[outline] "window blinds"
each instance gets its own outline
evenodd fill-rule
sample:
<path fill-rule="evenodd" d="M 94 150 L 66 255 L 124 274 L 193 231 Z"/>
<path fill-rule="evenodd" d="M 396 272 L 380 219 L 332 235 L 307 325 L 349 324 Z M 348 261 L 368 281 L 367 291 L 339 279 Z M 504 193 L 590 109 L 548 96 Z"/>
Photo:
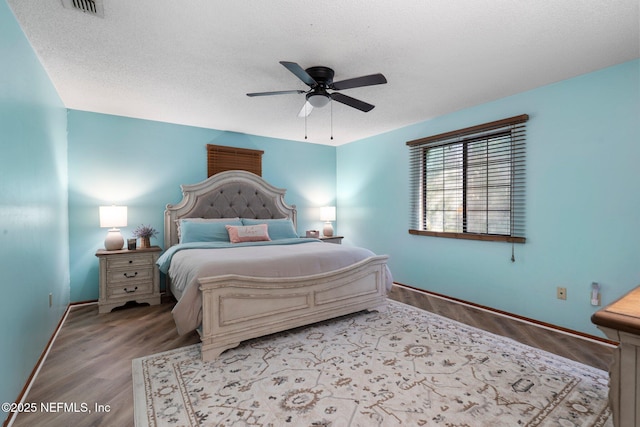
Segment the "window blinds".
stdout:
<path fill-rule="evenodd" d="M 453 237 L 524 242 L 525 238 L 525 167 L 526 153 L 525 124 L 528 119 L 527 114 L 442 134 L 407 142 L 410 149 L 410 233 Z"/>
<path fill-rule="evenodd" d="M 257 150 L 215 145 L 211 144 L 207 144 L 207 167 L 208 177 L 217 173 L 229 170 L 243 170 L 248 171 L 260 176 L 262 172 L 262 156 L 264 152 L 261 150 Z"/>

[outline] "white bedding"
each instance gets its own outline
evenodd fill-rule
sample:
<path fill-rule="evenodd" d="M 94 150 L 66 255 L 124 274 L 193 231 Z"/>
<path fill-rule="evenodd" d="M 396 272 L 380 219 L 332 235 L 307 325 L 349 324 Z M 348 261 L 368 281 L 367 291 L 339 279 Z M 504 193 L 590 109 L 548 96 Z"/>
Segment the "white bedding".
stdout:
<path fill-rule="evenodd" d="M 174 287 L 183 293 L 172 312 L 179 334 L 184 334 L 198 328 L 202 320 L 202 302 L 198 282 L 198 278 L 232 274 L 260 277 L 290 277 L 305 276 L 333 271 L 376 255 L 367 249 L 334 244 L 312 240 L 297 244 L 281 244 L 235 246 L 226 248 L 194 248 L 177 251 L 172 255 L 168 271 Z M 387 267 L 386 283 L 387 291 L 392 287 L 392 277 Z"/>

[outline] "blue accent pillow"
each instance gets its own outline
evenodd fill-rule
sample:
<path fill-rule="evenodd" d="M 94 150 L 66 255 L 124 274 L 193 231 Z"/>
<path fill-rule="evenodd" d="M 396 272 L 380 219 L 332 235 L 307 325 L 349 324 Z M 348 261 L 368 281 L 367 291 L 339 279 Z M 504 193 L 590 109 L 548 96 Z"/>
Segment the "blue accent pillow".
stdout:
<path fill-rule="evenodd" d="M 280 219 L 251 219 L 243 218 L 242 221 L 244 225 L 268 224 L 268 234 L 271 240 L 275 240 L 291 238 L 297 238 L 299 237 L 295 229 L 291 220 L 286 218 Z"/>
<path fill-rule="evenodd" d="M 243 226 L 242 221 L 236 220 L 222 222 L 199 222 L 184 220 L 180 220 L 180 227 L 181 232 L 180 237 L 180 243 L 203 242 L 230 242 L 228 231 L 227 232 L 226 225 L 239 226 Z"/>

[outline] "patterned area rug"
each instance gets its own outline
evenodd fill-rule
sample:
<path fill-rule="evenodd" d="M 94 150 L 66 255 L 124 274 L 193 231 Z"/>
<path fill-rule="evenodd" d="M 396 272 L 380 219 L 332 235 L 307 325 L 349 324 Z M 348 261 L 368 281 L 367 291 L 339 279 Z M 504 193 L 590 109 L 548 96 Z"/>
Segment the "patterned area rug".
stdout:
<path fill-rule="evenodd" d="M 200 344 L 133 360 L 135 418 L 137 426 L 331 426 L 493 426 L 613 426 L 607 403 L 608 373 L 518 343 L 391 300 L 386 313 L 364 312 L 245 342 L 238 347 L 225 352 L 213 363 L 200 362 Z"/>

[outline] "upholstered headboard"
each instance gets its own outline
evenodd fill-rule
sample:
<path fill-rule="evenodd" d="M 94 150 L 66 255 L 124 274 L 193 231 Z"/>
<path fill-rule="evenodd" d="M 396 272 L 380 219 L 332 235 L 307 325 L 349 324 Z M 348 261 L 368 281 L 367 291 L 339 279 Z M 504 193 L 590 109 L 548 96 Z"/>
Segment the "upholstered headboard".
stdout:
<path fill-rule="evenodd" d="M 164 222 L 164 248 L 166 249 L 178 243 L 178 220 L 182 218 L 229 218 L 238 217 L 242 218 L 263 219 L 288 218 L 292 220 L 295 228 L 297 228 L 297 213 L 295 205 L 287 205 L 284 201 L 285 189 L 276 188 L 255 174 L 245 171 L 236 170 L 218 173 L 199 183 L 190 185 L 182 185 L 183 200 L 174 205 L 170 204 L 166 206 Z"/>

